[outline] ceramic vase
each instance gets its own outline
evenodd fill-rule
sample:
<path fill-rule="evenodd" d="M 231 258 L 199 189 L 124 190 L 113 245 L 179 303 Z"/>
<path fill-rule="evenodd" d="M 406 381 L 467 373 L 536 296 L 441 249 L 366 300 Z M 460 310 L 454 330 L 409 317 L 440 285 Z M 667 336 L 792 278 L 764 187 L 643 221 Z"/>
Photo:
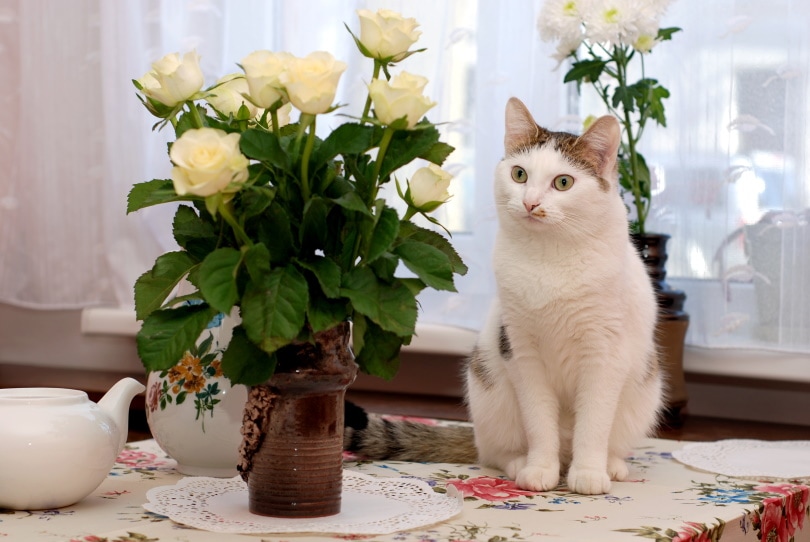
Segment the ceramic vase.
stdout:
<path fill-rule="evenodd" d="M 349 346 L 349 324 L 344 323 L 332 329 L 314 334 L 314 343 L 289 345 L 278 351 L 276 372 L 267 383 L 250 388 L 242 429 L 244 437 L 239 469 L 248 486 L 250 513 L 268 516 L 294 518 L 330 516 L 341 512 L 342 454 L 345 390 L 354 380 L 358 369 Z"/>
<path fill-rule="evenodd" d="M 670 235 L 649 233 L 647 234 L 633 234 L 631 237 L 644 262 L 654 288 L 658 305 L 658 322 L 656 330 L 656 341 L 661 357 L 662 366 L 667 378 L 667 393 L 665 401 L 664 423 L 671 427 L 682 426 L 684 411 L 688 401 L 683 364 L 684 343 L 690 316 L 683 310 L 686 297 L 684 291 L 672 289 L 666 282 L 666 262 L 668 258 L 667 245 Z"/>
<path fill-rule="evenodd" d="M 241 438 L 240 427 L 248 389 L 242 385 L 234 385 L 223 375 L 220 367 L 222 352 L 230 339 L 233 326 L 233 318 L 220 316 L 212 321 L 200 337 L 195 347 L 184 354 L 177 364 L 165 371 L 149 373 L 147 379 L 146 409 L 147 421 L 154 439 L 165 453 L 177 462 L 177 470 L 184 474 L 197 476 L 228 477 L 236 476 Z"/>

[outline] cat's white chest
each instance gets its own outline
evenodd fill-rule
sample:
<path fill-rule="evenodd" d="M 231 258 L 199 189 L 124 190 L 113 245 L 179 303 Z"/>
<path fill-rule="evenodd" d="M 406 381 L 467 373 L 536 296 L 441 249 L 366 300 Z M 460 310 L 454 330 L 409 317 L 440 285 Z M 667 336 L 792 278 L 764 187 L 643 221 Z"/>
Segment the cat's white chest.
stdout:
<path fill-rule="evenodd" d="M 541 310 L 549 304 L 568 298 L 580 296 L 589 283 L 592 270 L 572 251 L 559 250 L 551 245 L 541 246 L 531 243 L 517 243 L 502 237 L 496 244 L 494 254 L 494 268 L 499 290 L 499 295 L 506 306 L 512 306 L 533 312 Z"/>

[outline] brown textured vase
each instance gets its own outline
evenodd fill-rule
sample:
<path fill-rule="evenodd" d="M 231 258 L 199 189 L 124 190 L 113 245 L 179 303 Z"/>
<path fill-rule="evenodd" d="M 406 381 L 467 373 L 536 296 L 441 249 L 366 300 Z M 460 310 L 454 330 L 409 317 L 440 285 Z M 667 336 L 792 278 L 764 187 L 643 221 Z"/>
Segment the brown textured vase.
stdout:
<path fill-rule="evenodd" d="M 278 363 L 275 374 L 267 383 L 250 388 L 242 427 L 243 437 L 239 470 L 248 487 L 250 512 L 259 515 L 290 518 L 308 518 L 335 515 L 341 511 L 342 471 L 342 453 L 345 390 L 354 380 L 357 370 L 349 344 L 349 323 L 344 323 L 332 329 L 315 334 L 315 343 L 289 345 L 277 352 Z"/>
<path fill-rule="evenodd" d="M 666 262 L 668 257 L 666 246 L 670 236 L 665 234 L 650 234 L 632 234 L 633 242 L 644 262 L 655 290 L 659 309 L 656 340 L 661 356 L 662 367 L 667 376 L 667 392 L 663 422 L 670 427 L 680 427 L 683 423 L 683 418 L 688 400 L 683 367 L 683 354 L 685 337 L 689 322 L 689 316 L 683 309 L 686 296 L 683 291 L 672 289 L 666 282 Z"/>

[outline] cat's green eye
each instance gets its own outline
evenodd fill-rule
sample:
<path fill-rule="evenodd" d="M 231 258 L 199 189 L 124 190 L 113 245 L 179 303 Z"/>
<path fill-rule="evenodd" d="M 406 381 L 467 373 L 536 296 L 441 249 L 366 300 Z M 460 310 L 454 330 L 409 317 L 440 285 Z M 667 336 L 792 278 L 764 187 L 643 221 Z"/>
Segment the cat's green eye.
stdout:
<path fill-rule="evenodd" d="M 554 178 L 553 184 L 554 188 L 560 191 L 565 191 L 569 189 L 573 186 L 574 182 L 574 178 L 569 175 L 560 175 Z"/>
<path fill-rule="evenodd" d="M 511 172 L 511 176 L 514 181 L 518 183 L 526 183 L 528 179 L 528 175 L 526 171 L 522 167 L 518 166 L 514 166 Z"/>

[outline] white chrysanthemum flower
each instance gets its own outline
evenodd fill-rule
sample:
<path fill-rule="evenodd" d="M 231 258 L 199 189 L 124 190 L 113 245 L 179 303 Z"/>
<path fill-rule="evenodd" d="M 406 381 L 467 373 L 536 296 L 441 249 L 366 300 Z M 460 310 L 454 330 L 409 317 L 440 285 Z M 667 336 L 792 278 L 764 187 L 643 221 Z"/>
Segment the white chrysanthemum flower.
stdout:
<path fill-rule="evenodd" d="M 631 43 L 634 48 L 640 52 L 645 53 L 649 52 L 658 42 L 656 38 L 659 30 L 661 17 L 663 16 L 672 0 L 647 0 L 638 3 L 636 7 L 636 20 L 635 25 L 637 32 L 635 40 Z"/>
<path fill-rule="evenodd" d="M 638 37 L 632 44 L 634 49 L 641 53 L 646 53 L 650 52 L 655 45 L 657 45 L 658 41 L 655 35 L 645 34 L 647 33 L 641 33 Z"/>
<path fill-rule="evenodd" d="M 578 49 L 582 42 L 582 34 L 568 38 L 562 38 L 559 43 L 554 54 L 550 55 L 558 62 L 558 66 L 561 63 L 575 51 Z"/>
<path fill-rule="evenodd" d="M 586 29 L 585 34 L 589 42 L 606 44 L 610 46 L 623 45 L 632 45 L 639 37 L 638 20 L 638 13 L 639 9 L 638 2 L 627 0 L 609 0 L 604 2 L 592 2 L 584 6 L 583 17 Z"/>
<path fill-rule="evenodd" d="M 571 47 L 572 52 L 582 40 L 582 6 L 586 0 L 549 0 L 543 6 L 537 19 L 537 27 L 541 37 L 545 41 L 552 41 L 559 40 L 569 46 L 576 40 L 576 46 Z"/>

